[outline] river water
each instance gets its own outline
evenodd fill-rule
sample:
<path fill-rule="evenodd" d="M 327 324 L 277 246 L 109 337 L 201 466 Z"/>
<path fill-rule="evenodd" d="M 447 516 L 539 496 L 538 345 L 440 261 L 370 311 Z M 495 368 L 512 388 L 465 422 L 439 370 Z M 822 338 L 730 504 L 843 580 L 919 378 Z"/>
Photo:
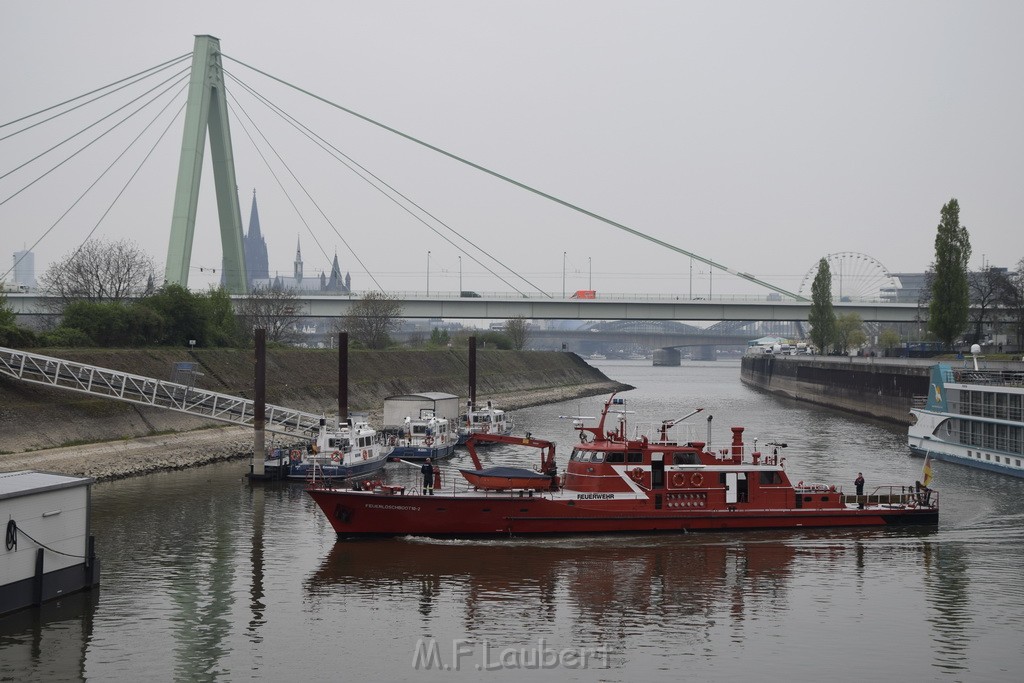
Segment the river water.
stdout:
<path fill-rule="evenodd" d="M 101 589 L 0 619 L 0 680 L 369 681 L 513 680 L 650 681 L 702 680 L 1018 681 L 1024 671 L 1024 542 L 1023 481 L 937 462 L 935 486 L 940 492 L 941 520 L 937 529 L 876 529 L 465 541 L 397 540 L 337 541 L 329 523 L 297 484 L 249 485 L 243 477 L 247 464 L 236 462 L 94 485 L 93 528 L 102 562 Z M 784 441 L 791 478 L 841 484 L 848 490 L 860 470 L 868 485 L 909 484 L 920 477 L 922 462 L 906 453 L 905 429 L 772 397 L 741 385 L 738 362 L 684 362 L 679 368 L 654 368 L 642 361 L 596 361 L 608 376 L 638 387 L 625 395 L 632 426 L 681 416 L 700 406 L 706 412 L 689 420 L 704 441 L 710 413 L 713 443 L 725 444 L 731 426 L 747 426 L 746 441 Z M 517 411 L 518 430 L 558 441 L 562 465 L 576 434 L 559 414 L 598 415 L 600 398 Z M 538 453 L 494 449 L 485 456 L 490 462 L 532 464 Z M 412 485 L 419 473 L 391 464 L 386 477 Z M 469 464 L 462 453 L 451 464 Z"/>

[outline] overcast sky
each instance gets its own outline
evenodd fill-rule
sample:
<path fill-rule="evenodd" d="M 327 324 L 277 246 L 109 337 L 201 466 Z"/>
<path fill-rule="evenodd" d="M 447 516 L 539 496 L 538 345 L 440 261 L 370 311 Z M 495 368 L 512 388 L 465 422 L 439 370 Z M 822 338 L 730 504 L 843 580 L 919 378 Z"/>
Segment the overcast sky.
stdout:
<path fill-rule="evenodd" d="M 215 35 L 229 56 L 457 155 L 645 234 L 795 292 L 820 257 L 846 252 L 866 254 L 892 272 L 923 271 L 931 261 L 941 206 L 956 196 L 973 245 L 972 265 L 1014 266 L 1024 255 L 1021 189 L 1024 185 L 1024 3 L 1018 2 L 335 2 L 19 2 L 1 6 L 2 124 L 192 51 L 195 33 Z M 274 83 L 229 59 L 226 68 L 482 249 L 550 293 L 594 287 L 600 293 L 730 294 L 759 291 L 731 277 L 691 259 L 509 185 Z M 329 225 L 250 125 L 286 195 L 242 129 L 240 109 L 232 110 L 232 131 L 244 228 L 255 187 L 272 270 L 290 275 L 297 240 L 301 238 L 306 275 L 325 269 L 336 251 L 356 290 L 375 288 L 366 270 L 387 290 L 425 290 L 439 291 L 459 290 L 459 251 L 286 126 L 229 79 L 228 87 L 330 220 Z M 35 248 L 37 275 L 95 230 L 94 238 L 135 240 L 164 267 L 183 125 L 179 117 L 119 200 L 114 200 L 170 119 L 175 104 L 72 211 L 60 218 L 157 111 L 147 109 L 131 131 L 113 133 L 17 196 L 7 199 L 91 137 L 70 143 L 0 180 L 0 273 L 11 265 L 11 254 L 50 232 Z M 6 173 L 129 99 L 109 97 L 84 110 L 75 124 L 55 122 L 0 142 L 0 175 Z M 214 282 L 221 255 L 210 169 L 206 168 L 189 285 Z M 524 292 L 532 289 L 437 226 L 462 248 L 462 289 L 505 293 L 512 289 L 469 258 L 472 254 Z M 0 127 L 0 138 L 23 126 Z"/>

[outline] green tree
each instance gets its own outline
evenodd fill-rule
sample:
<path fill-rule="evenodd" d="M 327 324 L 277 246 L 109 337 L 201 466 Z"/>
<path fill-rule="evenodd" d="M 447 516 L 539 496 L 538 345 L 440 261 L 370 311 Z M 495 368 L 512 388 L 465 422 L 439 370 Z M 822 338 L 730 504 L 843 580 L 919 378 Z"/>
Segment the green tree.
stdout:
<path fill-rule="evenodd" d="M 891 328 L 887 328 L 882 330 L 879 336 L 879 342 L 883 349 L 888 350 L 894 349 L 901 342 L 900 334 L 895 330 Z"/>
<path fill-rule="evenodd" d="M 8 301 L 6 293 L 0 290 L 0 327 L 11 327 L 15 326 L 15 314 Z M 3 285 L 2 281 L 0 281 L 0 285 Z"/>
<path fill-rule="evenodd" d="M 209 312 L 202 295 L 197 295 L 176 283 L 165 286 L 152 296 L 143 299 L 139 304 L 159 314 L 164 321 L 164 332 L 160 344 L 186 347 L 193 339 L 199 347 L 214 345 L 209 333 Z"/>
<path fill-rule="evenodd" d="M 436 327 L 432 329 L 430 341 L 430 346 L 441 347 L 446 347 L 450 341 L 450 335 L 447 329 L 443 330 Z"/>
<path fill-rule="evenodd" d="M 206 315 L 207 328 L 206 333 L 210 346 L 227 347 L 241 346 L 245 341 L 243 337 L 230 294 L 222 287 L 211 287 L 203 298 Z"/>
<path fill-rule="evenodd" d="M 505 327 L 505 333 L 511 340 L 513 349 L 518 350 L 523 350 L 529 338 L 529 327 L 526 318 L 522 316 L 517 316 L 507 320 Z"/>
<path fill-rule="evenodd" d="M 829 265 L 826 258 L 820 258 L 817 271 L 812 284 L 812 301 L 808 319 L 811 329 L 810 335 L 812 343 L 823 354 L 828 352 L 829 346 L 833 343 L 836 329 L 836 316 L 833 310 L 831 284 L 832 279 Z"/>
<path fill-rule="evenodd" d="M 834 337 L 836 348 L 846 354 L 852 348 L 860 347 L 867 341 L 867 337 L 863 330 L 863 322 L 861 316 L 855 313 L 847 313 L 839 316 L 836 320 Z"/>
<path fill-rule="evenodd" d="M 969 301 L 968 264 L 971 254 L 971 246 L 967 229 L 960 224 L 958 201 L 954 197 L 943 206 L 935 240 L 934 278 L 932 282 L 928 327 L 933 334 L 950 349 L 966 328 L 968 321 Z"/>
<path fill-rule="evenodd" d="M 485 331 L 477 334 L 479 348 L 496 348 L 500 350 L 512 350 L 513 346 L 513 342 L 509 335 L 504 332 L 498 331 Z"/>
<path fill-rule="evenodd" d="M 392 344 L 390 334 L 397 329 L 402 309 L 401 304 L 392 296 L 382 292 L 370 291 L 360 300 L 352 306 L 349 313 L 338 326 L 340 330 L 349 332 L 351 344 L 371 349 L 384 349 Z"/>

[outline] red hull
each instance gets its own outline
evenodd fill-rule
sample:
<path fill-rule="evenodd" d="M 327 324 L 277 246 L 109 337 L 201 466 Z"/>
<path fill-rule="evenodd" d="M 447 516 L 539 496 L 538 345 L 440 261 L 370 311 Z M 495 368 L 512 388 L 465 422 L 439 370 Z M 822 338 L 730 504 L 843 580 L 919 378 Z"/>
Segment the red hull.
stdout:
<path fill-rule="evenodd" d="M 309 493 L 326 515 L 339 537 L 413 535 L 436 536 L 493 536 L 547 534 L 583 534 L 587 533 L 697 531 L 935 524 L 938 520 L 938 510 L 925 508 L 899 509 L 790 509 L 768 510 L 655 509 L 649 500 L 599 501 L 600 506 L 564 496 L 504 494 L 476 495 L 397 495 L 346 490 L 310 489 Z"/>

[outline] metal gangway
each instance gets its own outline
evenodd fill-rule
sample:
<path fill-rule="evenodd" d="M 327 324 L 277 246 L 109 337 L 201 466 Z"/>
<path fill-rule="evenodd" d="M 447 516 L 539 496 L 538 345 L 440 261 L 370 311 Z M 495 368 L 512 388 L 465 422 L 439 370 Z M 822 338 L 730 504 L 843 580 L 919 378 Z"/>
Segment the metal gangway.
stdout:
<path fill-rule="evenodd" d="M 254 423 L 254 400 L 247 399 L 197 388 L 187 385 L 12 349 L 0 347 L 0 374 L 24 381 L 152 407 L 167 409 L 242 426 L 252 427 Z M 275 433 L 293 435 L 307 435 L 317 432 L 323 416 L 273 405 L 265 404 L 265 429 Z"/>

